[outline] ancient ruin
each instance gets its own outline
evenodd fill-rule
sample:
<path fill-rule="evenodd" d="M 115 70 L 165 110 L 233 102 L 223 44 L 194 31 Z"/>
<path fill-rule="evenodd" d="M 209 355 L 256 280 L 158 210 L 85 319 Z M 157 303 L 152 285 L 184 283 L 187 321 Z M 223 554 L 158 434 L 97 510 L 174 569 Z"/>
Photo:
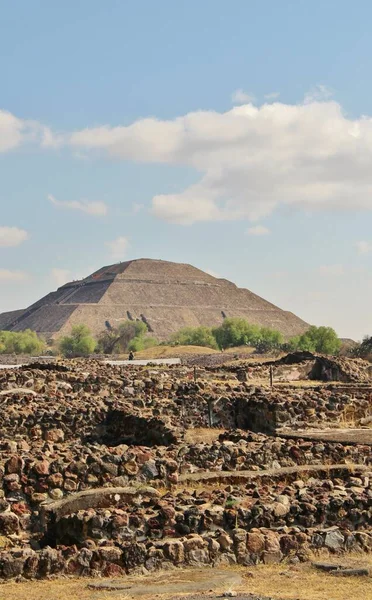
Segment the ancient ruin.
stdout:
<path fill-rule="evenodd" d="M 202 366 L 203 356 L 180 365 L 163 366 L 109 365 L 99 360 L 75 360 L 30 364 L 0 371 L 0 475 L 0 578 L 45 578 L 53 575 L 121 577 L 133 573 L 153 573 L 164 568 L 239 565 L 250 567 L 260 563 L 301 562 L 355 552 L 362 556 L 372 551 L 372 384 L 366 375 L 369 363 L 347 359 L 332 359 L 333 374 L 342 373 L 342 381 L 321 381 L 322 369 L 316 369 L 320 379 L 299 382 L 283 381 L 283 364 L 295 365 L 293 357 L 264 364 L 240 360 L 221 365 Z M 307 362 L 322 364 L 323 357 L 307 357 Z M 268 374 L 272 368 L 274 387 L 270 386 Z M 308 368 L 308 375 L 313 378 L 315 370 Z"/>
<path fill-rule="evenodd" d="M 184 326 L 219 326 L 225 317 L 243 317 L 252 323 L 276 329 L 288 337 L 303 333 L 309 327 L 306 323 L 291 313 L 280 309 L 246 289 L 241 289 L 229 281 L 214 277 L 192 266 L 159 260 L 139 259 L 104 267 L 82 280 L 69 282 L 22 311 L 16 311 L 0 314 L 0 329 L 16 331 L 31 329 L 49 338 L 69 333 L 73 325 L 84 323 L 96 335 L 107 328 L 114 327 L 126 320 L 142 320 L 146 325 L 149 332 L 160 340 L 165 340 Z"/>

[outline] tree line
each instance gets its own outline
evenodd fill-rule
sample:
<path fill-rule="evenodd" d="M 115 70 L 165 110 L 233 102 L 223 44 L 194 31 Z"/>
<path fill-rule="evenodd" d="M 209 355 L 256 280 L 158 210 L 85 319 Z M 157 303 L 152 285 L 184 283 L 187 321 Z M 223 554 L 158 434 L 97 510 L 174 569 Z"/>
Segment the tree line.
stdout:
<path fill-rule="evenodd" d="M 242 318 L 226 318 L 220 327 L 210 328 L 202 326 L 194 328 L 183 328 L 172 337 L 172 343 L 182 345 L 193 345 L 204 346 L 216 349 L 223 350 L 234 347 L 247 346 L 253 347 L 259 353 L 264 353 L 276 350 L 291 351 L 300 350 L 328 354 L 337 354 L 341 347 L 341 341 L 332 327 L 320 327 L 312 326 L 301 335 L 285 340 L 283 335 L 277 330 L 252 324 Z"/>
<path fill-rule="evenodd" d="M 30 329 L 18 332 L 0 331 L 0 354 L 34 355 L 41 355 L 46 352 L 50 354 L 61 354 L 66 357 L 90 356 L 95 353 L 102 354 L 122 353 L 130 351 L 137 352 L 158 344 L 156 339 L 147 335 L 148 331 L 146 324 L 141 321 L 125 321 L 116 328 L 111 327 L 99 335 L 97 339 L 93 337 L 90 329 L 85 324 L 79 324 L 72 327 L 70 335 L 61 337 L 56 343 L 47 344 L 43 337 Z"/>
<path fill-rule="evenodd" d="M 223 350 L 236 347 L 250 346 L 258 353 L 303 350 L 325 354 L 337 354 L 341 347 L 341 342 L 333 328 L 312 326 L 301 335 L 286 340 L 278 330 L 253 324 L 242 318 L 226 318 L 219 327 L 210 328 L 203 326 L 182 328 L 165 344 L 202 346 L 216 350 Z M 35 355 L 47 352 L 55 354 L 59 353 L 66 357 L 89 356 L 95 353 L 102 354 L 122 354 L 130 351 L 137 352 L 157 345 L 158 341 L 153 337 L 149 336 L 146 324 L 141 321 L 131 321 L 127 320 L 116 327 L 110 326 L 96 338 L 93 337 L 89 328 L 83 324 L 73 326 L 70 334 L 61 338 L 51 347 L 32 330 L 17 332 L 0 331 L 0 354 L 28 354 Z M 352 350 L 352 355 L 364 357 L 372 354 L 372 338 L 367 338 Z"/>

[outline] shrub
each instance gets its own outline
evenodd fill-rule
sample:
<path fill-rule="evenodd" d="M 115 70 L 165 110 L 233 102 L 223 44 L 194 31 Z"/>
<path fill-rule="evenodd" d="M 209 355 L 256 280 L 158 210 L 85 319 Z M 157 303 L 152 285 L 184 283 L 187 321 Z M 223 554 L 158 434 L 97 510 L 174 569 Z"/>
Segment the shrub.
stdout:
<path fill-rule="evenodd" d="M 223 349 L 231 347 L 246 345 L 256 347 L 260 340 L 261 331 L 259 326 L 251 324 L 243 318 L 226 318 L 220 327 L 213 329 L 213 334 L 220 349 Z"/>
<path fill-rule="evenodd" d="M 275 349 L 280 349 L 283 342 L 283 335 L 278 331 L 252 324 L 241 318 L 229 318 L 224 320 L 222 325 L 213 329 L 202 326 L 194 328 L 188 327 L 182 329 L 172 336 L 171 341 L 173 343 L 183 345 L 192 345 L 223 349 L 231 347 L 246 345 L 254 347 L 260 352 L 266 352 Z"/>
<path fill-rule="evenodd" d="M 368 359 L 370 359 L 372 355 L 372 336 L 365 336 L 362 342 L 354 347 L 351 352 L 352 356 L 357 357 Z"/>
<path fill-rule="evenodd" d="M 86 357 L 93 353 L 96 347 L 96 342 L 92 336 L 89 328 L 83 324 L 72 327 L 71 335 L 63 337 L 59 342 L 59 349 L 63 356 L 68 358 L 77 357 Z"/>
<path fill-rule="evenodd" d="M 270 328 L 262 327 L 260 330 L 260 338 L 256 346 L 256 352 L 263 353 L 275 350 L 280 350 L 284 342 L 283 335 L 278 331 Z"/>
<path fill-rule="evenodd" d="M 217 349 L 217 343 L 215 338 L 210 328 L 204 326 L 194 328 L 190 327 L 183 328 L 171 337 L 171 342 L 180 345 L 191 345 L 208 347 L 212 348 Z"/>
<path fill-rule="evenodd" d="M 321 327 L 312 326 L 303 334 L 290 340 L 289 344 L 293 350 L 302 350 L 306 351 L 332 355 L 338 353 L 341 347 L 341 342 L 334 330 L 330 327 L 321 326 Z"/>
<path fill-rule="evenodd" d="M 152 337 L 137 336 L 131 340 L 128 345 L 127 350 L 135 352 L 138 352 L 158 345 L 158 343 L 156 339 Z"/>
<path fill-rule="evenodd" d="M 129 320 L 122 323 L 117 327 L 104 332 L 99 336 L 98 343 L 98 347 L 99 351 L 105 354 L 120 353 L 132 350 L 133 351 L 138 351 L 157 345 L 157 341 L 155 338 L 146 336 L 148 330 L 146 324 L 141 321 L 129 321 Z"/>
<path fill-rule="evenodd" d="M 26 354 L 37 355 L 44 352 L 46 345 L 44 341 L 33 331 L 28 329 L 28 330 L 18 332 L 0 331 L 0 354 Z"/>

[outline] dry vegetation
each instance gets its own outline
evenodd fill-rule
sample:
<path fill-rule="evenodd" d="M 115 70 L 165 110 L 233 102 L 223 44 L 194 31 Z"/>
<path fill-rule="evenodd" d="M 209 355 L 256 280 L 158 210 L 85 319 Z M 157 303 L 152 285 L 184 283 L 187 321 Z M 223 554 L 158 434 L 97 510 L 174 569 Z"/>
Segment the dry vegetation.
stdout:
<path fill-rule="evenodd" d="M 258 594 L 280 600 L 367 600 L 371 597 L 372 577 L 338 577 L 318 571 L 310 565 L 281 565 L 261 565 L 249 568 L 238 567 L 225 569 L 226 574 L 236 569 L 243 578 L 242 584 L 233 588 L 233 591 Z M 170 580 L 170 573 L 164 571 L 164 576 L 160 575 L 144 577 L 128 577 L 121 580 L 123 586 L 128 585 L 128 590 L 116 591 L 92 590 L 87 587 L 93 580 L 83 579 L 75 579 L 48 581 L 3 584 L 0 588 L 0 596 L 2 600 L 110 600 L 125 600 L 138 597 L 148 600 L 155 598 L 163 600 L 171 600 L 174 594 L 162 594 L 163 585 Z M 360 555 L 341 560 L 344 565 L 353 566 L 362 564 L 372 569 L 372 557 Z M 200 576 L 200 571 L 183 571 L 181 580 L 197 583 Z M 142 584 L 151 586 L 150 595 L 143 595 L 143 591 L 131 594 L 129 586 Z M 229 590 L 230 585 L 213 587 L 213 570 L 211 570 L 210 584 L 211 590 L 221 593 Z M 171 579 L 176 582 L 180 572 L 172 572 Z M 331 562 L 337 562 L 334 558 Z"/>
<path fill-rule="evenodd" d="M 371 598 L 372 582 L 372 577 L 338 577 L 320 572 L 310 565 L 289 566 L 281 565 L 259 565 L 253 569 L 253 578 L 249 578 L 247 582 L 249 591 L 265 595 L 271 595 L 275 598 L 286 600 L 366 600 Z M 372 567 L 372 557 L 361 556 L 354 559 L 340 560 L 344 564 L 354 565 L 362 563 L 366 566 Z"/>
<path fill-rule="evenodd" d="M 160 345 L 136 353 L 134 358 L 143 360 L 147 359 L 170 358 L 177 356 L 183 356 L 201 354 L 218 354 L 218 351 L 210 348 L 205 347 L 188 345 L 189 346 L 172 346 Z"/>
<path fill-rule="evenodd" d="M 220 351 L 208 347 L 188 345 L 184 346 L 160 345 L 137 352 L 136 351 L 135 358 L 143 360 L 150 359 L 171 358 L 180 356 L 212 354 L 220 354 Z M 254 348 L 245 346 L 237 347 L 230 348 L 224 351 L 224 354 L 238 354 L 240 355 L 245 354 L 250 355 L 254 352 Z M 262 357 L 257 357 L 257 361 L 262 361 Z M 123 358 L 127 358 L 126 354 Z"/>
<path fill-rule="evenodd" d="M 217 440 L 220 434 L 222 434 L 226 429 L 210 428 L 194 428 L 186 430 L 185 435 L 185 442 L 194 444 L 199 443 L 205 443 L 210 444 Z"/>

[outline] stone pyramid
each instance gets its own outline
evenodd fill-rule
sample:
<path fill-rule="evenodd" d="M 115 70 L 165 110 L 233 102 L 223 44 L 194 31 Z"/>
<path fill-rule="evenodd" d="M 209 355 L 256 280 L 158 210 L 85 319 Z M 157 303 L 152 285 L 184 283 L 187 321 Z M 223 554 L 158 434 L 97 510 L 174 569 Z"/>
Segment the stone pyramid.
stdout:
<path fill-rule="evenodd" d="M 86 324 L 96 336 L 106 328 L 114 327 L 126 320 L 141 320 L 146 323 L 149 332 L 160 340 L 167 340 L 173 333 L 186 326 L 219 326 L 226 317 L 242 317 L 253 323 L 277 329 L 287 337 L 301 334 L 309 326 L 295 315 L 279 308 L 246 289 L 239 288 L 230 281 L 214 277 L 190 265 L 150 259 L 137 259 L 104 267 L 84 279 L 67 283 L 24 310 L 0 314 L 0 329 L 18 331 L 30 328 L 51 339 L 69 333 L 74 324 Z"/>

